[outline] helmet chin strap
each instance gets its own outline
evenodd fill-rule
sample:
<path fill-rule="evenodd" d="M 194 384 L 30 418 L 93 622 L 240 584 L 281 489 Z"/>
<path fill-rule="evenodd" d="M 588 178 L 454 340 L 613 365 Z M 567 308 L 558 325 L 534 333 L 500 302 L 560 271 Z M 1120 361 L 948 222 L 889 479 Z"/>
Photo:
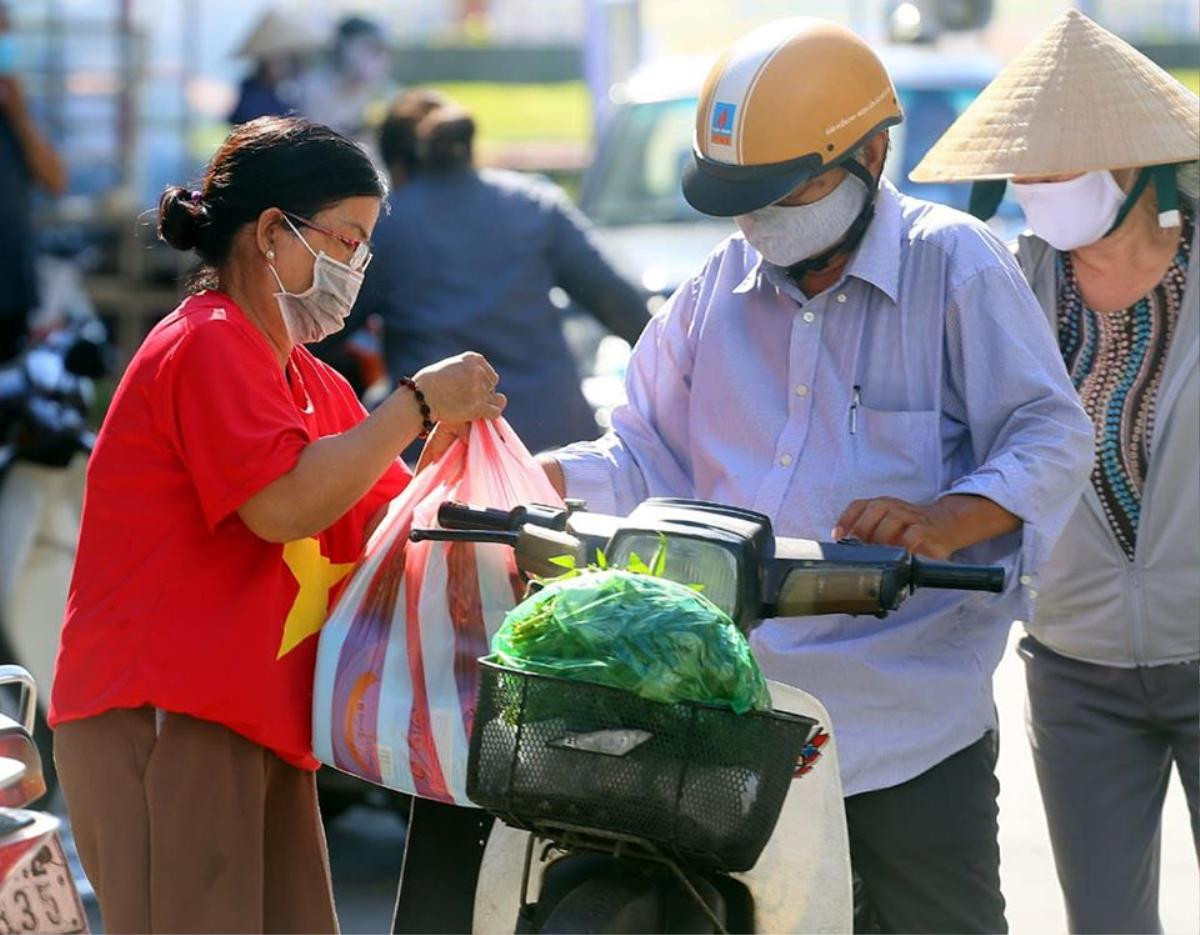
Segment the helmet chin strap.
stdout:
<path fill-rule="evenodd" d="M 851 159 L 844 163 L 844 168 L 859 178 L 867 188 L 867 196 L 863 206 L 843 237 L 834 245 L 821 253 L 788 266 L 785 271 L 790 278 L 798 284 L 805 275 L 823 270 L 836 258 L 852 253 L 859 245 L 874 217 L 879 180 L 871 175 L 867 168 L 856 159 Z"/>

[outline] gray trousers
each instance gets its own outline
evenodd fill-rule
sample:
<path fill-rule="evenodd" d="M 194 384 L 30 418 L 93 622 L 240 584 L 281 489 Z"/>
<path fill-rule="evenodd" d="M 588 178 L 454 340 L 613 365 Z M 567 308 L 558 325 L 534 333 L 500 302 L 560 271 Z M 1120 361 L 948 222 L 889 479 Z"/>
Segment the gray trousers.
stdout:
<path fill-rule="evenodd" d="M 1190 809 L 1193 835 L 1200 859 L 1200 673 L 1197 662 L 1137 668 L 1118 668 L 1081 662 L 1057 654 L 1028 636 L 1019 645 L 1026 667 L 1029 707 L 1029 734 L 1071 933 L 1161 933 L 1158 906 L 1162 807 L 1173 767 L 1178 769 Z"/>

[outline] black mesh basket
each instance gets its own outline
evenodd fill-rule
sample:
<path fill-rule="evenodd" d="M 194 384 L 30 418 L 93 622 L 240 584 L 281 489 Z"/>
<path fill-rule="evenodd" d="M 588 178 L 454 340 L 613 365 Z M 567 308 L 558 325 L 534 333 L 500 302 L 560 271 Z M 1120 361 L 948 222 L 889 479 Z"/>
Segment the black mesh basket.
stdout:
<path fill-rule="evenodd" d="M 725 871 L 750 870 L 771 835 L 804 746 L 817 723 L 811 718 L 780 712 L 734 713 L 727 709 L 695 703 L 664 704 L 645 700 L 629 692 L 589 683 L 523 672 L 481 659 L 479 692 L 468 766 L 468 794 L 474 802 L 516 826 L 535 831 L 561 824 L 638 837 L 695 867 Z"/>

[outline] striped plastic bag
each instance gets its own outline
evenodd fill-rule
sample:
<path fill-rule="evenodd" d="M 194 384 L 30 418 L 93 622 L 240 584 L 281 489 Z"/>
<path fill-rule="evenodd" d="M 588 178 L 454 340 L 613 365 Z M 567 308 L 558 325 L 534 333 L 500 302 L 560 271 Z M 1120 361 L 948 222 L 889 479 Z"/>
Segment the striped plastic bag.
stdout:
<path fill-rule="evenodd" d="M 313 744 L 316 758 L 328 765 L 392 789 L 445 802 L 469 805 L 465 790 L 469 738 L 475 710 L 478 680 L 476 660 L 487 653 L 491 637 L 524 593 L 511 550 L 501 545 L 409 541 L 410 529 L 435 527 L 437 508 L 447 500 L 505 509 L 524 503 L 563 504 L 541 469 L 505 421 L 474 423 L 468 442 L 456 441 L 440 460 L 420 473 L 391 505 L 320 635 L 314 687 Z"/>

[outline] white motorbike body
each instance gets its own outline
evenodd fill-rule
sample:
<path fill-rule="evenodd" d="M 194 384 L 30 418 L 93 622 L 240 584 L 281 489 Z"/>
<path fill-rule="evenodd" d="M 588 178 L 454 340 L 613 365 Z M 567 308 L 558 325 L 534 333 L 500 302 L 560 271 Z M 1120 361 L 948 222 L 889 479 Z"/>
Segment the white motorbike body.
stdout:
<path fill-rule="evenodd" d="M 79 532 L 86 458 L 81 455 L 66 469 L 17 461 L 10 466 L 0 482 L 0 625 L 16 662 L 30 671 L 39 686 L 44 686 L 42 698 L 49 696 Z"/>
<path fill-rule="evenodd" d="M 813 696 L 784 684 L 769 682 L 774 708 L 814 718 L 831 734 L 811 772 L 794 780 L 773 834 L 754 868 L 734 875 L 750 888 L 754 901 L 757 931 L 773 933 L 831 933 L 852 931 L 853 904 L 848 839 L 836 747 L 836 733 L 830 729 L 830 718 L 824 706 Z M 480 872 L 476 893 L 474 932 L 486 935 L 513 930 L 519 912 L 528 833 L 497 822 L 490 836 Z M 536 860 L 531 870 L 530 899 L 540 891 L 542 863 Z"/>

